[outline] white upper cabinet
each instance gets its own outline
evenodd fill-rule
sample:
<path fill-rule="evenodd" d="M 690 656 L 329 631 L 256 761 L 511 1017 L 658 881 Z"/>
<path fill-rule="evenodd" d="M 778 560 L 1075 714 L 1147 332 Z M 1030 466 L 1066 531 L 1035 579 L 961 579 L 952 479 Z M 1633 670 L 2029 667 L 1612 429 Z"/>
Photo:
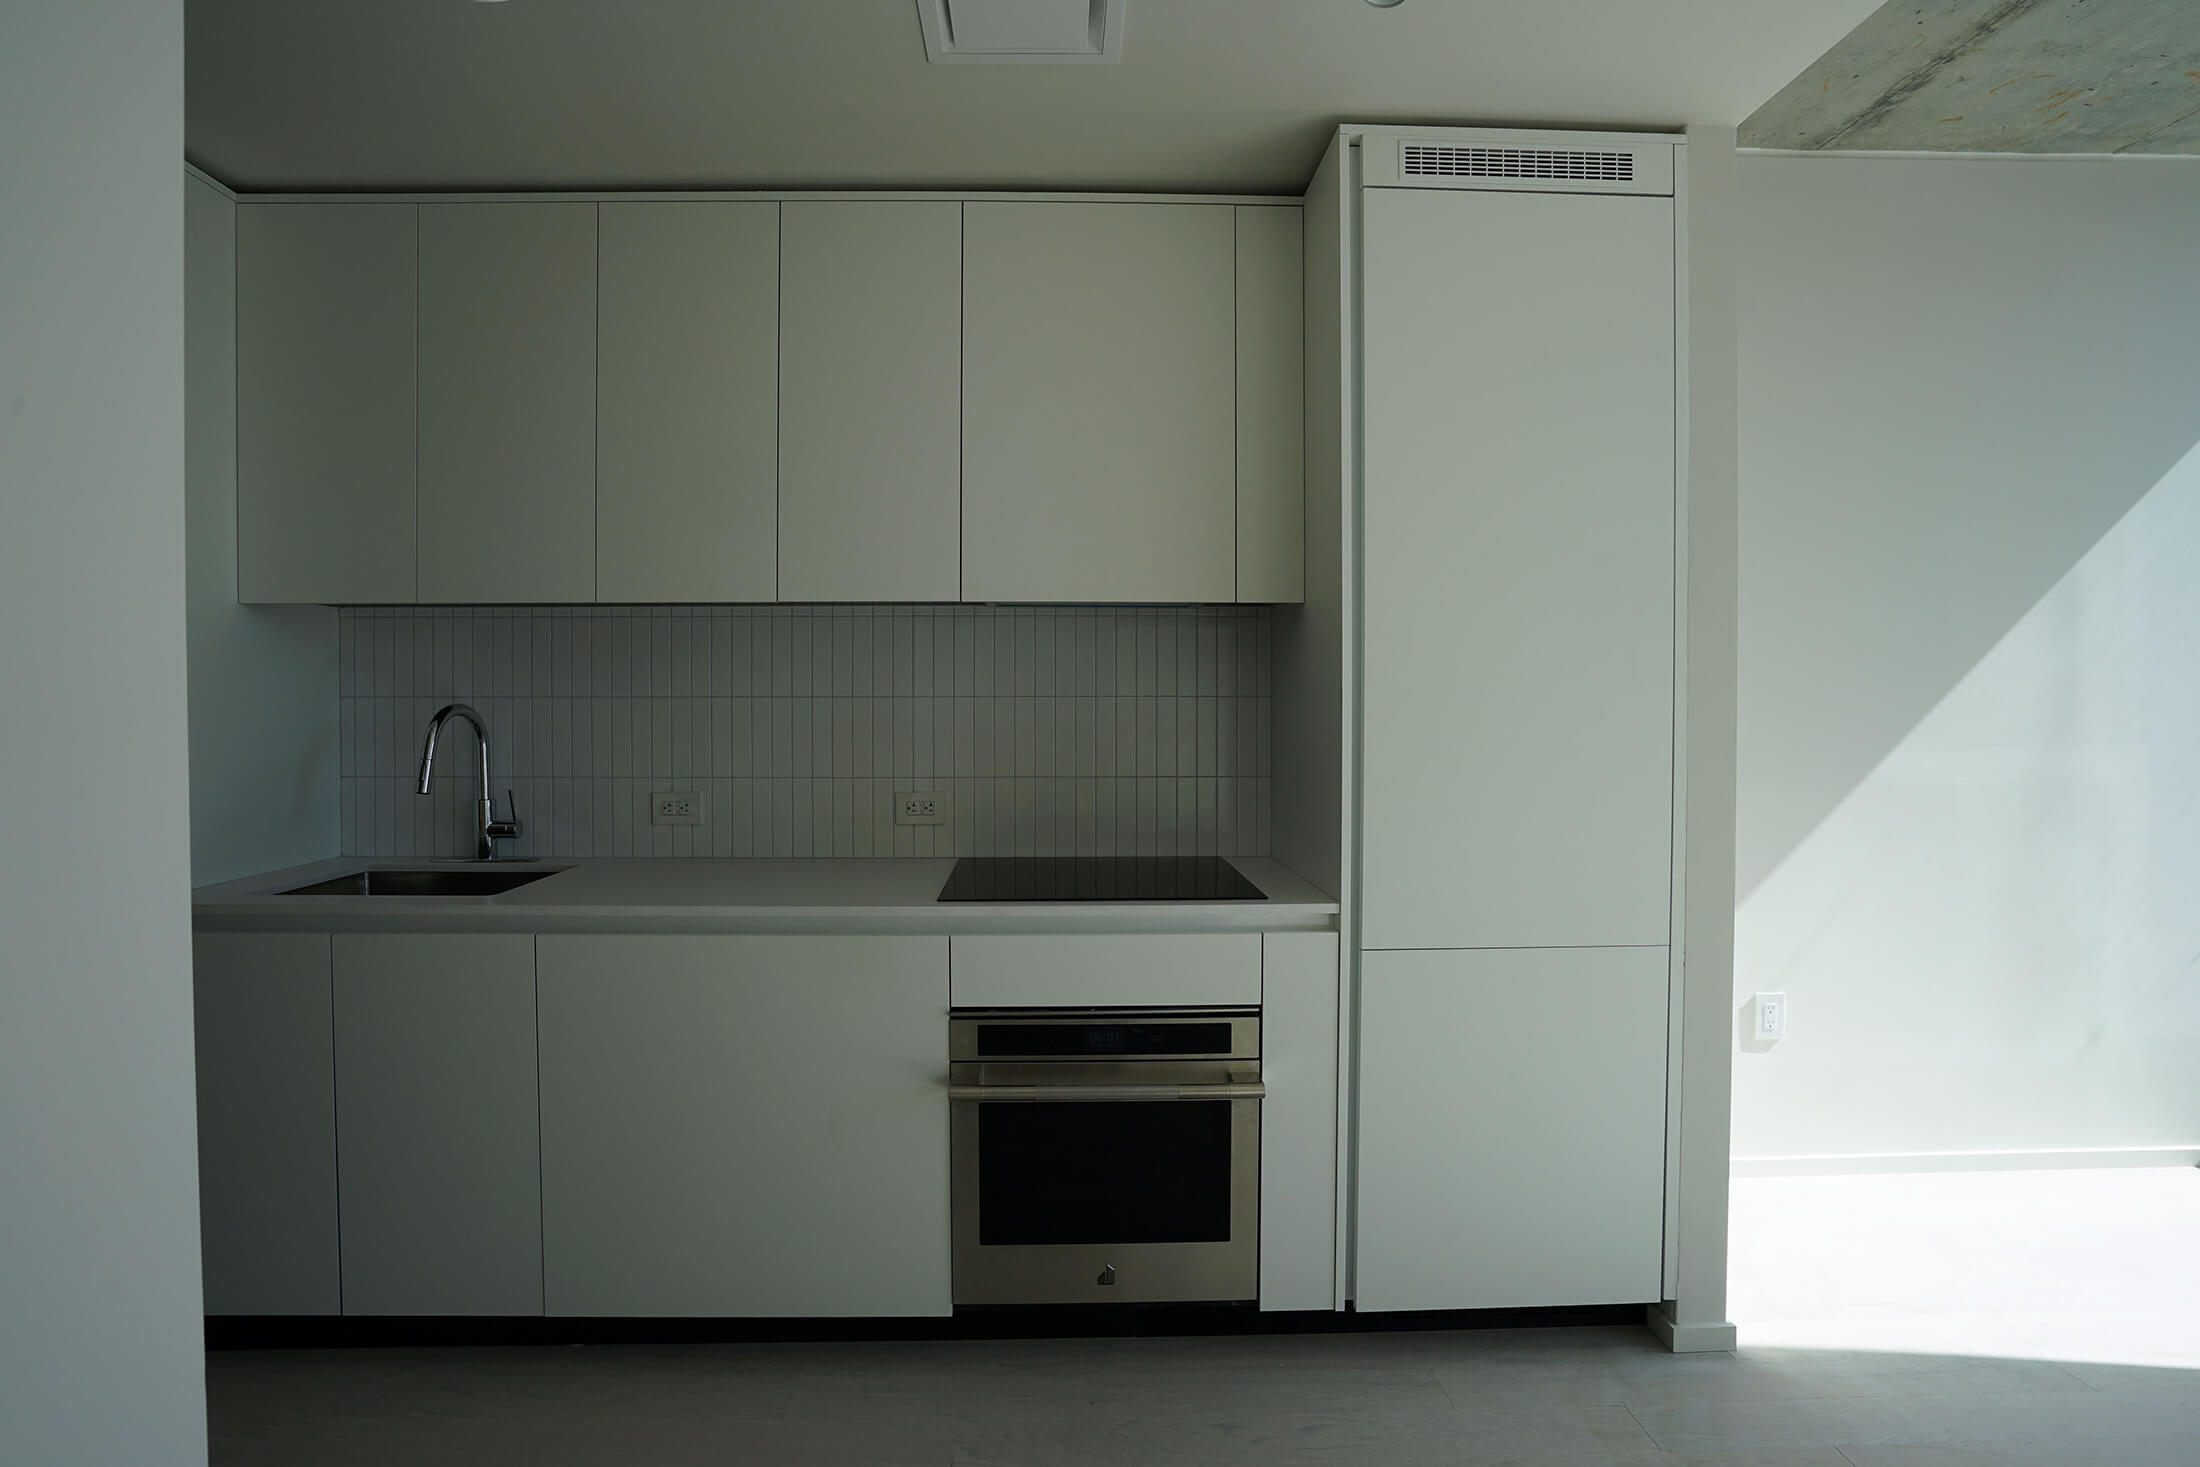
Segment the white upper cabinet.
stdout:
<path fill-rule="evenodd" d="M 324 603 L 1279 602 L 1303 597 L 1302 210 L 1292 204 L 883 199 L 774 201 L 732 200 L 242 204 L 238 241 L 239 595 L 243 601 Z"/>
<path fill-rule="evenodd" d="M 770 602 L 777 592 L 779 204 L 764 202 L 681 201 L 602 204 L 600 211 L 596 599 L 605 602 Z"/>
<path fill-rule="evenodd" d="M 596 206 L 591 203 L 437 203 L 420 207 L 419 450 L 418 600 L 430 603 L 507 602 L 576 603 L 596 599 Z"/>
<path fill-rule="evenodd" d="M 782 436 L 779 470 L 779 599 L 787 601 L 955 601 L 961 594 L 961 323 L 962 205 L 954 201 L 790 202 L 782 206 L 779 369 Z"/>
<path fill-rule="evenodd" d="M 1098 602 L 1229 602 L 1236 599 L 1236 472 L 1235 211 L 1230 205 L 1050 202 L 972 202 L 965 207 L 963 599 L 977 601 Z"/>
<path fill-rule="evenodd" d="M 416 454 L 416 214 L 410 204 L 243 204 L 237 218 L 237 512 L 239 599 L 244 602 L 400 603 L 415 600 Z"/>
<path fill-rule="evenodd" d="M 1304 600 L 1303 449 L 1304 393 L 1303 209 L 1295 206 L 1243 206 L 1236 208 L 1237 536 L 1237 601 L 1281 603 Z"/>
<path fill-rule="evenodd" d="M 1362 945 L 1365 949 L 1665 945 L 1669 934 L 1675 644 L 1675 286 L 1672 200 L 1665 198 L 1371 188 L 1363 198 Z"/>

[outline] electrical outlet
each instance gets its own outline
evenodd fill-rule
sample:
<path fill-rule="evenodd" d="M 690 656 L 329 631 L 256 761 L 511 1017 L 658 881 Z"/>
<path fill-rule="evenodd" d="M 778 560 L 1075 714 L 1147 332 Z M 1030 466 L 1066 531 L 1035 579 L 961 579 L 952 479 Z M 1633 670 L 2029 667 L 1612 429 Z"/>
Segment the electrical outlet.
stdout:
<path fill-rule="evenodd" d="M 910 791 L 895 793 L 894 817 L 896 825 L 943 825 L 948 821 L 948 797 L 944 792 Z"/>
<path fill-rule="evenodd" d="M 1775 1042 L 1784 1036 L 1787 1002 L 1785 993 L 1756 993 L 1751 1000 L 1752 1033 L 1755 1040 L 1763 1042 Z"/>
<path fill-rule="evenodd" d="M 650 820 L 651 825 L 699 825 L 704 823 L 704 799 L 699 791 L 668 791 L 651 793 Z"/>

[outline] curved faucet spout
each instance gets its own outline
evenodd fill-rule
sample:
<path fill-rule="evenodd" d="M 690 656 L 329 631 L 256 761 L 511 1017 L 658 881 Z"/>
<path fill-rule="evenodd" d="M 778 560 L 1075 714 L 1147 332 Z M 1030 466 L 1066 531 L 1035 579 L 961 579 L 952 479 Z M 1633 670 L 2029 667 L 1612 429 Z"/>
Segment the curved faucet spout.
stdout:
<path fill-rule="evenodd" d="M 476 803 L 476 844 L 474 860 L 495 860 L 495 840 L 517 838 L 523 832 L 514 807 L 510 821 L 497 821 L 494 816 L 490 780 L 490 747 L 485 723 L 478 712 L 466 704 L 454 703 L 443 707 L 432 716 L 427 729 L 419 773 L 418 794 L 429 795 L 439 736 L 446 721 L 455 716 L 469 722 L 476 733 L 479 750 L 480 797 Z"/>
<path fill-rule="evenodd" d="M 430 794 L 430 784 L 439 736 L 446 720 L 454 716 L 461 717 L 471 724 L 476 733 L 479 749 L 481 798 L 488 799 L 490 786 L 489 749 L 488 735 L 483 719 L 470 705 L 455 703 L 443 707 L 432 716 L 427 728 L 418 782 L 418 794 Z"/>

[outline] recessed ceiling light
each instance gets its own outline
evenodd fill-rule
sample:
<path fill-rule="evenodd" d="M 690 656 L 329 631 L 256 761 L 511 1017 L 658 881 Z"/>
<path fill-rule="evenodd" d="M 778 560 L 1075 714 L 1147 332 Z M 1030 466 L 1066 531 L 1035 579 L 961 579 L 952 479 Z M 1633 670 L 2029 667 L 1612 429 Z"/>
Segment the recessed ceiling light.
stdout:
<path fill-rule="evenodd" d="M 1394 8 L 1403 3 L 1403 0 L 1366 0 L 1367 4 L 1375 8 Z"/>

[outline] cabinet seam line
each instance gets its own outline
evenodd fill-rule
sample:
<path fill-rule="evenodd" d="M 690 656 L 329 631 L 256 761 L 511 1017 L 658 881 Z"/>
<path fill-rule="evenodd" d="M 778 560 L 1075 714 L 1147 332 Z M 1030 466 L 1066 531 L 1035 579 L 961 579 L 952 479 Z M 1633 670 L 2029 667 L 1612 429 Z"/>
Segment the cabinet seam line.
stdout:
<path fill-rule="evenodd" d="M 539 967 L 539 937 L 530 939 L 531 977 L 530 987 L 535 1019 L 535 1062 L 537 1125 L 537 1168 L 538 1276 L 543 1317 L 548 1318 L 547 1261 L 547 1225 L 545 1197 L 541 1069 L 541 1033 Z"/>
<path fill-rule="evenodd" d="M 334 955 L 334 933 L 327 938 L 328 973 L 328 989 L 330 1004 L 329 1051 L 331 1063 L 331 1101 L 332 1181 L 337 1252 L 336 1269 L 338 1316 L 344 1315 L 344 1297 L 341 1189 L 341 1139 L 340 1104 L 338 1096 L 335 1024 L 336 989 Z"/>
<path fill-rule="evenodd" d="M 775 345 L 774 374 L 774 573 L 773 602 L 783 605 L 786 600 L 783 579 L 783 533 L 784 351 L 785 279 L 786 270 L 784 241 L 785 205 L 783 201 L 774 204 L 775 243 L 774 276 Z"/>

